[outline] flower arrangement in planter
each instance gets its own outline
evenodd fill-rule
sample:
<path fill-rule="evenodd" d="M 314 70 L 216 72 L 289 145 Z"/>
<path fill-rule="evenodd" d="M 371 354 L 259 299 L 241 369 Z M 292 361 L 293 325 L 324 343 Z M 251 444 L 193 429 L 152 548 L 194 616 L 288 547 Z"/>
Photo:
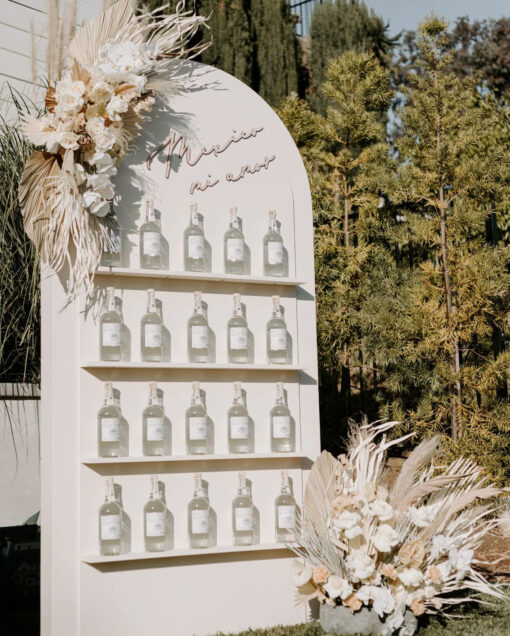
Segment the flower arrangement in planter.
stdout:
<path fill-rule="evenodd" d="M 176 59 L 190 58 L 201 52 L 208 44 L 190 46 L 189 42 L 206 19 L 184 9 L 184 2 L 179 2 L 173 14 L 163 15 L 166 5 L 151 13 L 144 10 L 136 13 L 134 0 L 118 0 L 115 4 L 81 27 L 70 43 L 65 72 L 47 91 L 45 99 L 46 111 L 39 117 L 28 114 L 23 117 L 23 130 L 26 138 L 38 148 L 26 162 L 20 185 L 19 197 L 26 232 L 37 247 L 42 259 L 58 272 L 67 264 L 70 272 L 67 288 L 71 295 L 84 283 L 89 292 L 93 275 L 104 249 L 115 250 L 112 233 L 116 223 L 111 207 L 115 192 L 112 178 L 130 143 L 139 132 L 142 119 L 151 110 L 157 95 L 164 99 L 178 87 Z"/>
<path fill-rule="evenodd" d="M 460 458 L 441 470 L 436 469 L 433 460 L 439 448 L 438 438 L 427 439 L 411 452 L 390 492 L 380 484 L 387 449 L 411 436 L 388 441 L 385 435 L 396 423 L 359 426 L 351 432 L 347 453 L 336 459 L 325 450 L 313 465 L 306 487 L 302 521 L 296 531 L 296 544 L 290 546 L 301 559 L 293 563 L 292 575 L 300 601 L 305 602 L 316 597 L 321 604 L 321 618 L 331 612 L 330 608 L 338 608 L 343 618 L 369 612 L 375 617 L 378 633 L 389 635 L 399 630 L 402 635 L 413 634 L 417 620 L 408 620 L 426 613 L 446 613 L 451 606 L 469 600 L 476 601 L 481 593 L 498 598 L 505 598 L 501 587 L 486 580 L 475 568 L 474 552 L 497 519 L 487 516 L 494 510 L 494 502 L 486 502 L 507 490 L 485 484 L 481 469 L 469 460 Z M 363 629 L 346 630 L 342 633 L 354 633 Z"/>

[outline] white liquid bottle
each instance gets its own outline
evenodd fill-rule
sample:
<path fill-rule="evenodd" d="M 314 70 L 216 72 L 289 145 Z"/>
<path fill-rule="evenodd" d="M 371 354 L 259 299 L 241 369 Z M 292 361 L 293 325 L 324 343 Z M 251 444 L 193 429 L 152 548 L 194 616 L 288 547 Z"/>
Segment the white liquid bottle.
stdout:
<path fill-rule="evenodd" d="M 99 526 L 100 554 L 110 556 L 122 554 L 122 518 L 123 510 L 115 495 L 114 482 L 114 478 L 107 478 L 106 483 L 107 488 L 105 500 L 103 504 L 99 509 Z"/>
<path fill-rule="evenodd" d="M 295 452 L 295 425 L 290 413 L 289 409 L 285 403 L 285 397 L 283 383 L 276 383 L 276 402 L 270 412 L 270 430 L 271 452 Z"/>
<path fill-rule="evenodd" d="M 268 363 L 273 364 L 288 364 L 291 360 L 289 359 L 287 341 L 287 327 L 284 319 L 282 313 L 279 296 L 272 296 L 273 308 L 272 317 L 268 322 L 266 327 L 267 359 Z"/>
<path fill-rule="evenodd" d="M 250 453 L 254 452 L 254 439 L 253 424 L 251 421 L 243 399 L 241 383 L 235 381 L 233 393 L 233 403 L 228 412 L 228 431 L 229 453 Z"/>
<path fill-rule="evenodd" d="M 246 258 L 244 236 L 240 228 L 239 220 L 237 214 L 237 207 L 230 208 L 230 221 L 229 228 L 224 236 L 224 267 L 225 273 L 236 274 L 245 274 L 245 260 Z"/>
<path fill-rule="evenodd" d="M 264 264 L 264 274 L 267 276 L 284 276 L 284 250 L 282 237 L 278 230 L 276 218 L 276 211 L 270 209 L 269 214 L 269 228 L 263 240 Z"/>
<path fill-rule="evenodd" d="M 141 226 L 139 231 L 140 241 L 139 247 L 140 257 L 140 268 L 160 269 L 162 266 L 162 239 L 160 229 L 155 219 L 153 199 L 146 197 L 145 202 L 145 221 Z"/>
<path fill-rule="evenodd" d="M 155 552 L 164 551 L 170 549 L 171 541 L 169 521 L 169 513 L 161 497 L 159 486 L 158 476 L 154 474 L 151 478 L 151 490 L 149 498 L 144 507 L 144 536 L 145 550 L 148 552 Z"/>
<path fill-rule="evenodd" d="M 100 317 L 100 359 L 104 361 L 121 361 L 121 338 L 122 320 L 120 315 L 116 308 L 115 299 L 115 291 L 113 287 L 108 287 L 106 291 L 106 297 L 105 310 Z"/>
<path fill-rule="evenodd" d="M 188 505 L 188 538 L 190 548 L 202 549 L 210 547 L 212 542 L 211 540 L 212 526 L 211 511 L 208 498 L 202 480 L 201 473 L 195 473 L 194 478 L 195 482 L 193 496 Z"/>
<path fill-rule="evenodd" d="M 147 309 L 141 321 L 141 353 L 142 361 L 149 361 L 160 362 L 162 359 L 163 345 L 163 323 L 161 315 L 157 308 L 154 288 L 147 291 Z"/>
<path fill-rule="evenodd" d="M 241 300 L 241 295 L 237 293 L 233 295 L 233 314 L 227 325 L 228 359 L 230 363 L 247 363 L 249 359 L 248 338 L 248 327 L 247 322 L 243 315 Z"/>
<path fill-rule="evenodd" d="M 201 272 L 205 271 L 205 238 L 203 229 L 199 221 L 196 204 L 190 205 L 190 224 L 186 229 L 184 235 L 184 271 Z"/>
<path fill-rule="evenodd" d="M 204 312 L 201 295 L 199 291 L 193 293 L 194 299 L 194 310 L 192 315 L 188 321 L 188 356 L 189 362 L 198 363 L 208 362 L 210 355 L 210 341 L 208 320 Z"/>
<path fill-rule="evenodd" d="M 149 402 L 142 415 L 143 441 L 143 452 L 144 456 L 161 456 L 166 454 L 166 449 L 170 448 L 170 431 L 163 407 L 158 397 L 157 385 L 154 381 L 149 384 Z"/>
<path fill-rule="evenodd" d="M 98 413 L 98 457 L 119 457 L 121 454 L 121 420 L 122 416 L 120 410 L 116 404 L 113 395 L 113 386 L 111 382 L 105 382 L 105 393 L 103 406 Z"/>
<path fill-rule="evenodd" d="M 276 541 L 280 543 L 287 543 L 295 541 L 294 531 L 296 524 L 296 514 L 297 510 L 296 503 L 291 490 L 287 471 L 282 471 L 281 476 L 281 487 L 279 496 L 275 500 L 275 531 Z"/>
<path fill-rule="evenodd" d="M 232 513 L 233 545 L 251 545 L 255 543 L 254 524 L 254 509 L 252 500 L 247 487 L 245 473 L 238 473 L 239 482 L 237 494 L 232 503 Z"/>
<path fill-rule="evenodd" d="M 211 424 L 205 408 L 202 401 L 199 382 L 192 382 L 192 398 L 190 407 L 186 410 L 186 438 L 187 454 L 191 455 L 202 454 L 208 454 L 212 452 L 211 444 L 212 436 Z"/>

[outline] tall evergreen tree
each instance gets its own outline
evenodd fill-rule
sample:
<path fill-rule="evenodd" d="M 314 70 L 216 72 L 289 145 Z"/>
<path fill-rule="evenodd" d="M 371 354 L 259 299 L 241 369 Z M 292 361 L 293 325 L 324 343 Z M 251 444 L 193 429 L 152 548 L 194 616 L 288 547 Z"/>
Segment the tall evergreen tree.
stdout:
<path fill-rule="evenodd" d="M 369 10 L 363 1 L 357 0 L 328 0 L 322 3 L 316 3 L 312 15 L 310 31 L 311 44 L 310 67 L 312 82 L 310 99 L 313 105 L 321 111 L 325 113 L 326 97 L 320 91 L 320 87 L 325 78 L 325 72 L 330 62 L 347 50 L 352 50 L 358 52 L 371 52 L 384 65 L 388 64 L 390 51 L 396 41 L 388 36 L 388 25 L 385 25 L 383 19 L 375 14 L 373 10 Z"/>

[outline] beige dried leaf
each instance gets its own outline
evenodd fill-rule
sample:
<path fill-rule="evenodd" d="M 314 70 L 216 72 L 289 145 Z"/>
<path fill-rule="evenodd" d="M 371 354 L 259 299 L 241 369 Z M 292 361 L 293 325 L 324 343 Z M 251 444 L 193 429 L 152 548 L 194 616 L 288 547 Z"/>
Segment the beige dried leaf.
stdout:
<path fill-rule="evenodd" d="M 335 472 L 344 470 L 339 461 L 332 456 L 328 451 L 323 451 L 319 457 L 314 463 L 307 481 L 305 492 L 304 501 L 305 514 L 312 522 L 322 528 L 325 521 L 328 517 L 331 503 L 336 496 L 335 489 Z"/>
<path fill-rule="evenodd" d="M 428 464 L 437 452 L 439 448 L 439 437 L 437 436 L 422 441 L 410 454 L 404 463 L 390 493 L 389 502 L 392 506 L 396 507 L 401 500 L 410 490 L 414 485 L 418 471 Z"/>
<path fill-rule="evenodd" d="M 419 499 L 426 496 L 431 493 L 439 490 L 463 479 L 474 475 L 476 473 L 463 473 L 465 474 L 449 475 L 443 475 L 426 480 L 418 484 L 409 490 L 396 504 L 395 509 L 401 512 L 413 504 Z"/>

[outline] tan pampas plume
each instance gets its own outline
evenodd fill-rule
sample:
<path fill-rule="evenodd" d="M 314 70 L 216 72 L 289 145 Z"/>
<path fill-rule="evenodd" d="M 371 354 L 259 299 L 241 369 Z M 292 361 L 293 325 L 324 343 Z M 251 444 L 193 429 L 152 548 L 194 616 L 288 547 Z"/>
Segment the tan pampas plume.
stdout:
<path fill-rule="evenodd" d="M 401 470 L 391 490 L 389 500 L 392 506 L 396 506 L 407 494 L 414 484 L 420 470 L 431 461 L 438 451 L 440 446 L 439 437 L 437 436 L 422 441 L 410 454 L 402 466 Z"/>

